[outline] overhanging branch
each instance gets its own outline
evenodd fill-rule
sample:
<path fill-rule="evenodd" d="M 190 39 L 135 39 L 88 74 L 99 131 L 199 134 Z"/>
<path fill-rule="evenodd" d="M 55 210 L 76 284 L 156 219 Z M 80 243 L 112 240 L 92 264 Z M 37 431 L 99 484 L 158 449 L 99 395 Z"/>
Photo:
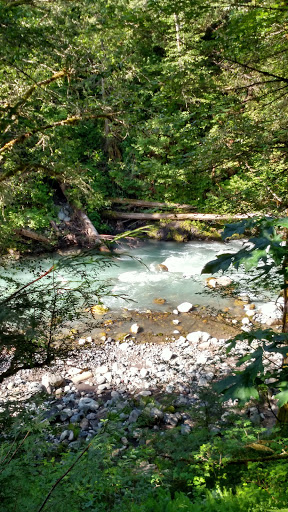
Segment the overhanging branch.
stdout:
<path fill-rule="evenodd" d="M 114 120 L 120 123 L 122 121 L 115 119 L 113 113 L 110 114 L 106 113 L 99 113 L 99 114 L 83 116 L 76 116 L 70 117 L 64 120 L 56 122 L 37 128 L 25 133 L 20 134 L 19 136 L 11 140 L 5 144 L 0 149 L 0 154 L 13 148 L 17 144 L 22 143 L 29 138 L 34 135 L 59 126 L 72 125 L 76 124 L 82 121 L 94 119 L 101 119 L 99 118 Z"/>
<path fill-rule="evenodd" d="M 267 76 L 275 78 L 276 80 L 288 83 L 288 78 L 282 77 L 278 75 L 276 75 L 267 71 L 260 70 L 249 65 L 244 63 L 242 63 L 234 59 L 225 58 L 226 61 L 231 62 L 240 66 L 246 69 L 256 72 L 265 76 Z"/>

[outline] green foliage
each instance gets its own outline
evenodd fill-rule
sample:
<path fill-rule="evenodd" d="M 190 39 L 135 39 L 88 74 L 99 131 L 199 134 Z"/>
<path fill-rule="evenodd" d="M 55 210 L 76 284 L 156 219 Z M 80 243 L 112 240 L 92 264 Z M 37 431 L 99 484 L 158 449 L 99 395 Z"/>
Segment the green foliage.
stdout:
<path fill-rule="evenodd" d="M 287 194 L 285 124 L 287 82 L 286 39 L 287 10 L 283 3 L 271 8 L 270 1 L 225 5 L 222 1 L 206 2 L 149 2 L 127 0 L 99 1 L 96 7 L 90 0 L 46 3 L 42 1 L 8 3 L 3 0 L 0 4 L 1 78 L 0 97 L 1 153 L 0 222 L 8 244 L 18 227 L 44 230 L 51 237 L 49 223 L 55 214 L 54 201 L 60 184 L 67 184 L 67 193 L 74 205 L 98 214 L 109 196 L 121 196 L 189 203 L 203 211 L 221 213 L 256 211 L 273 212 L 285 208 Z"/>
<path fill-rule="evenodd" d="M 284 311 L 283 332 L 279 334 L 270 329 L 253 331 L 241 334 L 228 341 L 227 354 L 235 347 L 238 341 L 247 342 L 246 354 L 239 359 L 236 366 L 242 369 L 217 383 L 215 388 L 227 398 L 239 399 L 243 402 L 247 402 L 252 398 L 259 398 L 258 388 L 272 378 L 275 383 L 273 387 L 279 390 L 276 396 L 280 407 L 286 403 L 288 398 L 287 375 L 287 366 L 281 364 L 269 364 L 278 353 L 283 361 L 288 353 L 288 339 L 286 315 Z M 287 217 L 278 219 L 268 218 L 244 220 L 238 223 L 227 225 L 223 232 L 223 238 L 231 237 L 235 233 L 242 235 L 248 230 L 254 233 L 238 252 L 218 255 L 216 259 L 207 263 L 201 273 L 212 273 L 220 271 L 224 272 L 232 265 L 238 270 L 242 265 L 247 272 L 256 267 L 257 273 L 255 279 L 268 279 L 272 272 L 280 277 L 284 291 L 284 310 L 286 306 L 286 296 L 288 272 L 287 263 L 287 243 L 283 229 L 287 229 L 288 219 Z"/>
<path fill-rule="evenodd" d="M 205 512 L 248 511 L 265 512 L 269 510 L 279 510 L 287 505 L 286 475 L 288 462 L 280 458 L 287 445 L 287 438 L 278 437 L 277 432 L 270 438 L 265 437 L 265 433 L 251 425 L 247 420 L 231 418 L 230 422 L 221 425 L 221 434 L 203 426 L 203 409 L 196 407 L 187 412 L 196 420 L 192 432 L 184 438 L 177 428 L 157 432 L 148 426 L 142 428 L 142 443 L 130 442 L 127 448 L 116 454 L 124 428 L 117 413 L 103 421 L 101 429 L 88 447 L 86 443 L 74 442 L 74 448 L 51 443 L 51 427 L 46 423 L 40 422 L 35 412 L 19 416 L 0 439 L 0 457 L 1 461 L 0 482 L 0 510 L 7 512 L 20 509 L 24 512 L 32 509 L 39 510 L 49 492 L 53 489 L 43 510 L 96 511 L 119 512 L 140 510 L 144 512 L 155 510 L 160 512 L 181 510 Z M 260 445 L 268 448 L 275 458 L 270 461 L 264 460 L 266 452 L 257 451 Z M 211 410 L 212 400 L 207 396 L 205 400 L 208 421 L 212 421 Z M 215 395 L 213 395 L 213 407 L 215 411 Z"/>
<path fill-rule="evenodd" d="M 6 270 L 1 276 L 1 309 L 0 316 L 1 362 L 6 361 L 7 368 L 1 376 L 15 372 L 21 368 L 31 368 L 50 362 L 57 353 L 66 349 L 61 331 L 61 327 L 65 322 L 74 320 L 80 317 L 86 308 L 90 308 L 101 301 L 104 296 L 111 293 L 109 283 L 101 281 L 99 275 L 103 269 L 116 263 L 108 256 L 104 256 L 87 252 L 77 256 L 58 257 L 44 262 L 42 269 L 37 260 L 30 263 L 30 268 L 26 270 L 26 281 L 20 283 L 14 276 L 17 271 L 17 264 L 8 264 Z"/>

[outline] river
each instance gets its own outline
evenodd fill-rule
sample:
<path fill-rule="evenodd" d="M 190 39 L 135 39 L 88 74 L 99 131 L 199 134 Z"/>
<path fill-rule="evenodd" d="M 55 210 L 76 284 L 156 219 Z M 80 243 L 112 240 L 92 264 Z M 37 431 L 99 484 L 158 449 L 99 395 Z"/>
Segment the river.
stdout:
<path fill-rule="evenodd" d="M 220 311 L 227 307 L 231 307 L 236 294 L 248 295 L 251 301 L 257 304 L 262 302 L 271 297 L 271 293 L 259 289 L 259 284 L 251 280 L 251 272 L 248 276 L 242 271 L 228 270 L 227 274 L 232 278 L 234 287 L 234 297 L 226 293 L 223 289 L 212 290 L 205 285 L 208 275 L 201 275 L 201 271 L 205 263 L 215 258 L 217 254 L 225 252 L 233 252 L 239 249 L 244 242 L 236 241 L 226 243 L 206 241 L 193 241 L 185 243 L 150 241 L 136 241 L 131 245 L 123 243 L 117 245 L 118 257 L 111 260 L 111 265 L 105 265 L 95 273 L 95 264 L 82 265 L 90 259 L 83 255 L 82 264 L 78 258 L 77 268 L 78 283 L 84 275 L 91 281 L 91 293 L 97 279 L 101 283 L 109 282 L 111 291 L 114 296 L 106 296 L 103 300 L 104 304 L 114 311 L 120 310 L 124 307 L 142 312 L 147 310 L 160 311 L 171 311 L 181 303 L 186 301 L 196 305 L 204 305 Z M 22 285 L 29 282 L 48 270 L 55 263 L 62 265 L 60 255 L 56 255 L 35 260 L 27 259 L 7 266 L 2 272 L 2 277 L 16 278 Z M 65 283 L 75 276 L 75 266 L 72 273 L 72 259 L 68 260 L 68 266 L 58 269 L 57 281 Z M 8 286 L 10 293 L 14 288 L 12 283 Z M 118 296 L 126 296 L 126 301 Z M 5 286 L 2 278 L 0 285 Z M 164 299 L 160 305 L 158 299 Z"/>

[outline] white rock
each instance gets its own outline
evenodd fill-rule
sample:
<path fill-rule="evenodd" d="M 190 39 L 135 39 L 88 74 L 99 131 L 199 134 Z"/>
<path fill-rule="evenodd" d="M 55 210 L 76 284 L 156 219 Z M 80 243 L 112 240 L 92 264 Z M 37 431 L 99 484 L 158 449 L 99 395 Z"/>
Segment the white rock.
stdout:
<path fill-rule="evenodd" d="M 186 337 L 182 336 L 180 336 L 177 340 L 178 343 L 180 344 L 185 342 L 186 341 Z"/>
<path fill-rule="evenodd" d="M 104 384 L 106 381 L 106 379 L 104 375 L 99 374 L 96 378 L 96 383 L 100 385 L 100 384 Z"/>
<path fill-rule="evenodd" d="M 207 354 L 199 354 L 196 359 L 195 363 L 200 365 L 201 364 L 206 364 L 206 363 L 208 359 L 208 358 Z"/>
<path fill-rule="evenodd" d="M 141 379 L 146 378 L 147 374 L 148 374 L 148 370 L 146 368 L 142 368 L 140 371 L 140 377 L 143 378 Z"/>
<path fill-rule="evenodd" d="M 189 342 L 194 343 L 204 342 L 208 341 L 211 337 L 212 336 L 208 333 L 203 331 L 196 331 L 188 334 L 186 337 Z"/>
<path fill-rule="evenodd" d="M 140 328 L 138 324 L 137 323 L 133 323 L 135 324 L 132 324 L 130 328 L 130 332 L 133 334 L 137 334 L 138 333 Z"/>
<path fill-rule="evenodd" d="M 178 315 L 179 313 L 180 312 L 176 309 L 175 308 L 172 312 L 174 313 L 172 314 Z"/>
<path fill-rule="evenodd" d="M 87 342 L 90 343 L 92 342 L 92 337 L 90 336 L 89 335 L 86 339 Z"/>
<path fill-rule="evenodd" d="M 79 368 L 75 367 L 71 367 L 68 371 L 68 375 L 69 375 L 73 376 L 81 373 L 83 371 Z"/>
<path fill-rule="evenodd" d="M 59 374 L 48 374 L 50 373 L 43 375 L 42 379 L 42 383 L 46 388 L 50 386 L 55 388 L 60 387 L 65 384 L 65 379 Z"/>
<path fill-rule="evenodd" d="M 177 308 L 180 313 L 186 313 L 190 311 L 191 311 L 191 310 L 193 306 L 192 304 L 188 302 L 184 302 L 184 303 L 179 304 Z"/>
<path fill-rule="evenodd" d="M 216 279 L 216 286 L 228 286 L 232 284 L 232 279 L 226 276 L 221 276 Z"/>
<path fill-rule="evenodd" d="M 86 339 L 82 338 L 81 337 L 78 341 L 79 346 L 80 345 L 84 345 L 86 341 Z"/>
<path fill-rule="evenodd" d="M 129 343 L 125 342 L 123 344 L 122 342 L 119 346 L 119 349 L 122 351 L 126 351 L 129 347 Z"/>
<path fill-rule="evenodd" d="M 172 323 L 175 325 L 177 325 L 181 322 L 177 319 L 173 319 L 175 320 L 172 320 Z"/>
<path fill-rule="evenodd" d="M 173 334 L 179 334 L 180 333 L 179 330 L 175 330 L 174 329 Z"/>
<path fill-rule="evenodd" d="M 103 365 L 101 366 L 100 366 L 95 369 L 95 373 L 96 375 L 99 374 L 104 374 L 108 372 L 109 370 L 108 366 L 107 365 Z"/>
<path fill-rule="evenodd" d="M 250 322 L 249 318 L 245 317 L 244 317 L 241 322 L 243 325 L 249 325 L 250 323 Z"/>
<path fill-rule="evenodd" d="M 173 352 L 167 347 L 162 351 L 161 356 L 162 360 L 164 361 L 168 361 L 172 358 L 173 354 Z"/>

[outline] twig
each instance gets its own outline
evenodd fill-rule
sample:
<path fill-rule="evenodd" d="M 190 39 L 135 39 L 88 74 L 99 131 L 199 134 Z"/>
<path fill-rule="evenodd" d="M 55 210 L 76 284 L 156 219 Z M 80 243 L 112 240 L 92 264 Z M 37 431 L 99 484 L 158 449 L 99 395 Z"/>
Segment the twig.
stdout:
<path fill-rule="evenodd" d="M 22 445 L 23 444 L 30 433 L 30 431 L 28 431 L 25 436 L 21 442 L 14 451 L 9 460 L 5 463 L 0 472 L 0 475 L 4 470 L 6 465 L 8 465 L 13 458 L 14 456 L 18 451 Z M 5 458 L 6 458 L 5 456 L 4 460 L 5 462 Z"/>
<path fill-rule="evenodd" d="M 91 444 L 92 443 L 89 443 L 86 448 L 85 448 L 74 462 L 63 475 L 61 475 L 50 490 L 48 494 L 40 507 L 37 512 L 41 512 L 49 499 L 52 493 L 55 489 L 57 485 L 61 482 L 66 475 L 70 472 L 80 459 L 88 450 Z"/>
<path fill-rule="evenodd" d="M 55 268 L 55 265 L 53 265 L 50 269 L 40 276 L 34 280 L 25 285 L 21 288 L 16 291 L 11 295 L 2 301 L 0 304 L 4 304 L 8 302 L 20 293 L 29 286 L 33 284 L 47 275 Z"/>

